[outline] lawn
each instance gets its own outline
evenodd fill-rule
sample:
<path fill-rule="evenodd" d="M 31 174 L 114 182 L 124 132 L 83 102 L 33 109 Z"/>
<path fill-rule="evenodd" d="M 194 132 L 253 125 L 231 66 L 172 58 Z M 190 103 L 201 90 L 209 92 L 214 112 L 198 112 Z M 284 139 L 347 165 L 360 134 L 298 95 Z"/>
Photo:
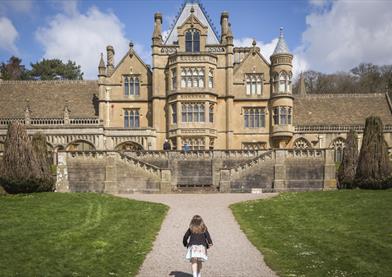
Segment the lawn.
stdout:
<path fill-rule="evenodd" d="M 392 189 L 384 191 L 355 190 L 295 193 L 284 193 L 272 199 L 252 201 L 232 205 L 231 208 L 237 220 L 252 243 L 263 253 L 266 263 L 281 276 L 392 276 Z"/>
<path fill-rule="evenodd" d="M 36 194 L 0 196 L 0 276 L 135 276 L 147 253 L 151 250 L 153 242 L 168 209 L 163 205 L 124 199 L 106 195 L 87 193 L 40 193 Z"/>

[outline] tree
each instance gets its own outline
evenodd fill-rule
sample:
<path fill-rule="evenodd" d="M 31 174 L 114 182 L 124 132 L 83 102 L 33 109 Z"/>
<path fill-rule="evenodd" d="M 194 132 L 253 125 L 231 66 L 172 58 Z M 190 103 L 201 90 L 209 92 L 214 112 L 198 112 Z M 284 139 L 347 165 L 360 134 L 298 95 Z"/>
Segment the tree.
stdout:
<path fill-rule="evenodd" d="M 338 174 L 339 188 L 354 188 L 354 182 L 356 171 L 357 164 L 358 160 L 358 142 L 357 140 L 358 136 L 354 130 L 350 130 L 347 136 L 345 147 L 343 151 L 343 158 L 338 170 Z"/>
<path fill-rule="evenodd" d="M 60 59 L 43 59 L 42 61 L 35 63 L 31 63 L 31 68 L 30 75 L 34 78 L 42 80 L 54 80 L 59 79 L 78 80 L 82 80 L 83 76 L 80 65 L 76 65 L 76 63 L 69 60 L 65 65 Z"/>
<path fill-rule="evenodd" d="M 0 71 L 3 79 L 6 80 L 23 80 L 28 79 L 28 72 L 25 68 L 25 66 L 21 64 L 22 60 L 17 57 L 13 56 L 7 61 L 9 62 L 5 63 L 1 63 L 0 67 Z"/>
<path fill-rule="evenodd" d="M 0 174 L 0 182 L 4 189 L 9 193 L 27 193 L 53 190 L 53 183 L 47 182 L 44 174 L 28 136 L 24 125 L 18 122 L 14 122 L 9 125 L 4 147 L 3 161 Z"/>
<path fill-rule="evenodd" d="M 371 116 L 366 119 L 365 129 L 356 172 L 355 181 L 359 187 L 366 188 L 383 188 L 383 181 L 390 177 L 392 170 L 388 154 L 388 148 L 383 135 L 383 125 L 381 120 L 379 117 Z"/>
<path fill-rule="evenodd" d="M 40 169 L 41 173 L 41 177 L 44 181 L 44 184 L 48 186 L 48 190 L 52 190 L 52 189 L 54 185 L 54 181 L 51 174 L 50 167 L 50 160 L 49 162 L 47 147 L 46 138 L 44 134 L 38 132 L 38 133 L 34 134 L 32 138 L 32 142 L 33 150 L 35 157 L 37 158 L 38 166 Z"/>

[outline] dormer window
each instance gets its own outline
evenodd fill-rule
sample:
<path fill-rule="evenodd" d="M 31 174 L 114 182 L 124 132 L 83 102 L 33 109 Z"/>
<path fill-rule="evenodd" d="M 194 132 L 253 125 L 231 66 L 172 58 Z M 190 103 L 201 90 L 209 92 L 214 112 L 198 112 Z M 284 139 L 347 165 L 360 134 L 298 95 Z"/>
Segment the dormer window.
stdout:
<path fill-rule="evenodd" d="M 200 33 L 195 29 L 189 29 L 185 34 L 185 46 L 186 52 L 200 52 Z"/>
<path fill-rule="evenodd" d="M 262 75 L 258 74 L 246 74 L 246 95 L 261 95 L 262 93 Z"/>

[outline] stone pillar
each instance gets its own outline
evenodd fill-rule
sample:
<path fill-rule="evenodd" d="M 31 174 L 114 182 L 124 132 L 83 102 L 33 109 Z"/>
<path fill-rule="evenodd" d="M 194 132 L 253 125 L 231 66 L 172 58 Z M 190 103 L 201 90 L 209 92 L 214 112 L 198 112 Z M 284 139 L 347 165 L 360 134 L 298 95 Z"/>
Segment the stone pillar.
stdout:
<path fill-rule="evenodd" d="M 171 175 L 171 170 L 169 169 L 162 169 L 161 172 L 160 190 L 161 193 L 170 193 L 172 192 Z"/>
<path fill-rule="evenodd" d="M 107 153 L 106 160 L 105 171 L 104 192 L 107 193 L 118 193 L 117 177 L 116 158 L 116 153 Z"/>
<path fill-rule="evenodd" d="M 220 172 L 219 190 L 219 191 L 225 193 L 231 192 L 230 191 L 230 187 L 231 189 L 230 182 L 231 177 L 230 170 L 225 169 L 221 169 Z"/>
<path fill-rule="evenodd" d="M 56 187 L 55 191 L 58 192 L 70 192 L 68 177 L 67 164 L 66 155 L 68 154 L 65 152 L 58 152 L 57 155 L 58 159 L 57 172 L 57 178 L 55 187 Z"/>
<path fill-rule="evenodd" d="M 283 191 L 287 189 L 286 184 L 286 168 L 284 163 L 285 161 L 285 150 L 281 149 L 276 149 L 274 150 L 275 154 L 274 177 L 274 189 L 276 192 Z"/>
<path fill-rule="evenodd" d="M 324 172 L 324 183 L 323 190 L 329 190 L 336 189 L 337 184 L 336 179 L 336 168 L 334 160 L 334 149 L 325 149 L 324 151 L 325 155 Z"/>

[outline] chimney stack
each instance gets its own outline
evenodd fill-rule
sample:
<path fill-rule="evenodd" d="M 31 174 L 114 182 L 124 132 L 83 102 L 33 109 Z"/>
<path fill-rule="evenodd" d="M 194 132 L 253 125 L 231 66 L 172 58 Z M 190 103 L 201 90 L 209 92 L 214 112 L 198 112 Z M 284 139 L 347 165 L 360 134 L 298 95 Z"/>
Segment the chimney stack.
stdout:
<path fill-rule="evenodd" d="M 109 45 L 106 49 L 107 49 L 107 75 L 109 76 L 113 73 L 114 69 L 114 58 L 115 52 L 113 46 Z"/>
<path fill-rule="evenodd" d="M 221 43 L 224 44 L 225 44 L 226 40 L 226 38 L 228 31 L 229 27 L 228 23 L 229 13 L 226 11 L 224 11 L 223 13 L 222 11 L 220 23 L 221 25 Z"/>

